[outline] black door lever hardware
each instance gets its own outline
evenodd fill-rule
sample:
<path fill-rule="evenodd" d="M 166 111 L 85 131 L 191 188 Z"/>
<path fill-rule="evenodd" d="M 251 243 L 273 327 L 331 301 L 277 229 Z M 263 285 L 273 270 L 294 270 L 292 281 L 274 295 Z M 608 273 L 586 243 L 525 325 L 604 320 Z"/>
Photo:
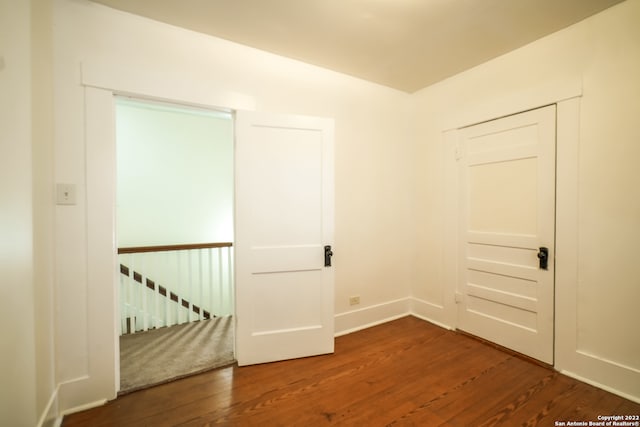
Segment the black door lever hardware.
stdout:
<path fill-rule="evenodd" d="M 330 245 L 326 245 L 325 247 L 324 245 L 324 266 L 326 267 L 330 267 L 331 265 L 331 258 L 333 255 L 332 249 Z"/>
<path fill-rule="evenodd" d="M 548 248 L 544 247 L 540 247 L 537 256 L 539 259 L 539 268 L 542 269 L 547 270 L 548 268 L 548 262 L 549 252 Z"/>

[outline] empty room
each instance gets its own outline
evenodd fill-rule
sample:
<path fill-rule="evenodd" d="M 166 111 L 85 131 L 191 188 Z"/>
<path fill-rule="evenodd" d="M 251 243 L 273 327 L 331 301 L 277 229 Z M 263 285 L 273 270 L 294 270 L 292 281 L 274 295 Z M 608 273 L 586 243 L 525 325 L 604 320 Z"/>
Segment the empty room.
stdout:
<path fill-rule="evenodd" d="M 3 290 L 2 376 L 0 424 L 13 426 L 138 425 L 640 425 L 640 341 L 637 307 L 640 297 L 635 244 L 640 238 L 640 127 L 640 0 L 520 0 L 329 1 L 246 0 L 232 1 L 0 0 L 0 118 L 5 135 L 0 163 Z M 228 134 L 224 231 L 211 221 L 219 212 L 204 214 L 219 182 L 191 184 L 172 174 L 208 170 L 203 156 L 164 155 L 167 165 L 159 166 L 158 138 L 140 137 L 160 175 L 150 178 L 135 158 L 122 158 L 117 105 L 124 103 L 223 119 Z M 233 360 L 226 366 L 127 394 L 121 387 L 120 335 L 160 331 L 182 321 L 197 325 L 223 315 L 233 327 Z M 123 280 L 120 168 L 130 166 L 128 201 L 150 208 L 151 194 L 133 180 L 137 174 L 157 184 L 153 197 L 168 217 L 137 218 L 126 228 L 132 236 L 147 230 L 145 241 L 127 240 L 128 252 L 184 248 L 225 252 L 210 265 L 159 279 L 162 265 L 139 281 L 142 262 Z M 224 311 L 215 291 L 192 291 L 190 276 L 227 277 Z M 176 132 L 175 148 L 191 133 L 166 121 Z M 149 295 L 135 310 L 125 297 Z M 184 194 L 197 208 L 178 209 Z M 170 281 L 186 282 L 186 287 L 169 287 Z"/>

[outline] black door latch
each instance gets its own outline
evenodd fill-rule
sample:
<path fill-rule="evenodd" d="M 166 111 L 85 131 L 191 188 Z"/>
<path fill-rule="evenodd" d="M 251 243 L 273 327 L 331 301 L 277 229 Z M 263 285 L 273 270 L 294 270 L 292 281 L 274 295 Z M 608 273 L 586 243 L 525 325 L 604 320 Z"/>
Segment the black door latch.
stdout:
<path fill-rule="evenodd" d="M 540 247 L 537 256 L 539 259 L 539 268 L 542 269 L 547 270 L 548 268 L 548 262 L 549 252 L 548 248 L 544 247 Z"/>
<path fill-rule="evenodd" d="M 324 266 L 326 267 L 330 267 L 331 265 L 331 258 L 333 255 L 333 253 L 330 245 L 326 245 L 325 247 L 324 245 Z"/>

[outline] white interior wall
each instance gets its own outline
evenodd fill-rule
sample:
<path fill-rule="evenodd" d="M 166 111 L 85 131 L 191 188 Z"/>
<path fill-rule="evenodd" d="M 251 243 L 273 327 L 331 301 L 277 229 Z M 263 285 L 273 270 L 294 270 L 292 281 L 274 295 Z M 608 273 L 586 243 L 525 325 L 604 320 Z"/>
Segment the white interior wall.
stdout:
<path fill-rule="evenodd" d="M 33 272 L 33 237 L 31 188 L 32 182 L 31 143 L 30 18 L 30 4 L 26 2 L 17 5 L 9 0 L 2 0 L 0 4 L 0 102 L 0 127 L 2 131 L 0 163 L 0 192 L 3 196 L 0 219 L 0 269 L 2 273 L 0 288 L 3 304 L 0 316 L 5 327 L 0 339 L 0 352 L 3 356 L 1 376 L 4 385 L 0 388 L 0 425 L 32 426 L 37 422 L 35 414 L 36 399 Z"/>
<path fill-rule="evenodd" d="M 452 327 L 450 311 L 456 307 L 446 299 L 453 297 L 444 268 L 446 210 L 433 207 L 444 204 L 450 190 L 444 184 L 444 131 L 452 127 L 472 124 L 474 119 L 491 119 L 491 112 L 516 112 L 524 106 L 534 107 L 542 92 L 565 94 L 572 85 L 581 87 L 577 171 L 577 281 L 557 281 L 556 289 L 570 299 L 558 298 L 556 302 L 557 367 L 580 377 L 611 388 L 635 399 L 640 399 L 640 343 L 635 332 L 637 317 L 635 307 L 640 295 L 634 248 L 640 236 L 640 193 L 637 160 L 640 156 L 640 131 L 636 123 L 640 108 L 640 1 L 629 0 L 580 23 L 423 90 L 414 95 L 418 142 L 416 157 L 421 167 L 417 168 L 416 217 L 424 219 L 417 222 L 418 238 L 415 263 L 418 267 L 412 290 L 414 298 L 430 303 L 431 317 Z M 566 164 L 558 162 L 558 177 L 562 180 L 569 171 Z M 556 264 L 559 271 L 571 264 L 571 260 L 559 259 Z M 576 347 L 572 348 L 565 343 L 574 341 Z"/>
<path fill-rule="evenodd" d="M 116 11 L 85 1 L 55 0 L 55 45 L 56 181 L 75 183 L 78 187 L 78 204 L 57 209 L 57 233 L 66 239 L 57 241 L 57 288 L 60 304 L 57 329 L 58 373 L 62 382 L 63 410 L 85 404 L 91 399 L 98 400 L 91 392 L 79 392 L 87 374 L 90 355 L 88 345 L 94 313 L 89 312 L 83 302 L 91 291 L 86 281 L 87 265 L 93 261 L 87 258 L 86 205 L 92 195 L 86 193 L 83 80 L 89 75 L 114 79 L 123 85 L 121 90 L 205 105 L 330 117 L 335 118 L 336 212 L 335 268 L 336 272 L 336 313 L 349 312 L 348 298 L 352 295 L 361 295 L 361 308 L 385 306 L 391 301 L 406 300 L 409 293 L 410 271 L 411 230 L 405 219 L 409 214 L 412 196 L 405 191 L 411 177 L 408 126 L 409 95 L 384 87 L 242 46 Z M 375 312 L 370 318 L 380 320 Z"/>
<path fill-rule="evenodd" d="M 0 425 L 22 426 L 49 425 L 55 418 L 55 402 L 51 399 L 55 391 L 52 329 L 53 311 L 52 277 L 53 253 L 51 244 L 53 236 L 52 167 L 51 52 L 51 9 L 46 1 L 19 2 L 2 0 L 0 4 L 0 116 L 0 193 L 3 197 L 0 209 L 0 293 L 3 303 L 0 318 L 4 326 L 0 339 L 0 353 L 2 357 L 0 397 Z"/>
<path fill-rule="evenodd" d="M 82 304 L 87 298 L 86 211 L 82 71 L 88 69 L 127 70 L 121 77 L 146 94 L 178 99 L 196 97 L 202 104 L 334 117 L 336 121 L 336 315 L 349 314 L 348 296 L 361 295 L 362 306 L 379 316 L 388 307 L 402 307 L 411 290 L 414 298 L 437 307 L 443 305 L 447 293 L 444 280 L 444 208 L 443 132 L 453 123 L 464 124 L 465 111 L 498 110 L 522 104 L 511 101 L 552 81 L 580 81 L 582 85 L 579 165 L 578 282 L 557 285 L 574 289 L 578 310 L 574 329 L 560 332 L 578 337 L 575 352 L 592 356 L 603 366 L 618 365 L 632 376 L 638 374 L 638 341 L 626 331 L 634 324 L 633 305 L 638 299 L 638 287 L 633 278 L 633 243 L 638 237 L 638 192 L 634 161 L 638 156 L 638 133 L 632 121 L 638 114 L 639 39 L 636 23 L 640 15 L 639 0 L 630 0 L 576 25 L 411 96 L 379 86 L 213 38 L 121 13 L 82 0 L 54 0 L 55 46 L 56 181 L 77 183 L 79 191 L 76 207 L 58 207 L 56 216 L 57 252 L 56 290 L 59 296 L 56 340 L 59 382 L 81 382 L 89 361 L 87 338 L 93 314 Z M 592 380 L 596 374 L 569 354 L 567 369 Z M 63 409 L 88 403 L 89 394 L 65 402 Z M 606 378 L 595 381 L 616 389 L 615 379 Z M 364 324 L 372 319 L 364 309 L 358 321 Z M 162 83 L 168 80 L 183 82 L 170 88 Z M 446 315 L 432 320 L 448 323 Z M 625 390 L 637 398 L 640 392 Z"/>

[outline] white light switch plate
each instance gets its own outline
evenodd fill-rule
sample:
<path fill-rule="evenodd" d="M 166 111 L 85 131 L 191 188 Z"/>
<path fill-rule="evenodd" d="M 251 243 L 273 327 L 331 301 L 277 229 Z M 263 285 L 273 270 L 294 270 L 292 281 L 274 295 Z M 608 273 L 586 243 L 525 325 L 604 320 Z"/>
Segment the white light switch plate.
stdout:
<path fill-rule="evenodd" d="M 76 205 L 76 184 L 66 184 L 58 183 L 56 190 L 56 203 L 59 205 Z"/>

